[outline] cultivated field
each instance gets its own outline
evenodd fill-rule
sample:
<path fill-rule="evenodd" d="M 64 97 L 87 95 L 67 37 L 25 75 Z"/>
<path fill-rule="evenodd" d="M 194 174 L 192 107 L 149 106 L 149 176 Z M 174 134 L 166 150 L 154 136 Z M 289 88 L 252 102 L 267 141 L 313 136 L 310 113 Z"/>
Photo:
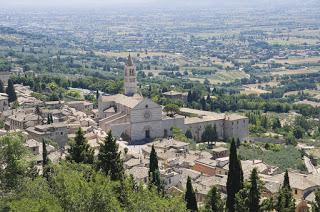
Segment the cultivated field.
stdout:
<path fill-rule="evenodd" d="M 283 70 L 278 70 L 280 69 L 272 71 L 271 74 L 273 76 L 278 76 L 276 75 L 280 76 L 287 75 L 306 74 L 315 73 L 319 72 L 320 68 L 314 69 L 316 68 L 306 68 L 302 69 L 292 70 L 287 69 Z"/>
<path fill-rule="evenodd" d="M 296 58 L 280 59 L 272 59 L 274 62 L 284 64 L 295 64 L 312 63 L 320 63 L 320 57 L 308 57 L 304 58 L 298 57 L 300 58 Z"/>
<path fill-rule="evenodd" d="M 190 80 L 204 82 L 205 78 L 209 80 L 211 84 L 219 84 L 223 83 L 232 82 L 236 80 L 237 79 L 247 78 L 249 77 L 245 72 L 241 71 L 218 71 L 217 73 L 207 78 L 201 77 L 190 77 Z"/>

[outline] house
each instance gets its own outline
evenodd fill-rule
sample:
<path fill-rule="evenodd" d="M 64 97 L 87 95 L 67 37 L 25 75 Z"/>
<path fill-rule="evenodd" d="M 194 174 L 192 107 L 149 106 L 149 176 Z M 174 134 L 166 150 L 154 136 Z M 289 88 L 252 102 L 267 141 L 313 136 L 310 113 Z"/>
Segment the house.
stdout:
<path fill-rule="evenodd" d="M 61 109 L 63 107 L 64 103 L 64 101 L 47 101 L 49 102 L 45 102 L 45 107 L 48 109 Z"/>
<path fill-rule="evenodd" d="M 22 129 L 20 130 L 26 129 L 26 128 L 35 126 L 41 123 L 42 119 L 41 117 L 31 112 L 30 113 L 27 111 L 24 110 L 22 111 L 13 112 L 14 115 L 12 115 L 6 118 L 5 127 L 7 130 L 11 130 Z"/>
<path fill-rule="evenodd" d="M 76 110 L 84 112 L 93 110 L 93 103 L 91 103 L 87 101 L 70 101 L 72 102 L 68 102 L 65 104 L 72 108 L 76 109 Z"/>
<path fill-rule="evenodd" d="M 163 93 L 163 97 L 164 96 L 167 98 L 178 100 L 184 101 L 185 102 L 187 101 L 188 93 L 189 92 L 180 92 L 174 91 L 171 91 Z"/>
<path fill-rule="evenodd" d="M 177 186 L 179 183 L 180 178 L 180 174 L 176 172 L 171 169 L 166 169 L 168 170 L 162 170 L 160 171 L 161 177 L 164 181 L 165 189 L 167 189 L 171 187 Z"/>
<path fill-rule="evenodd" d="M 211 150 L 212 152 L 212 158 L 214 159 L 227 157 L 228 155 L 228 149 L 224 147 L 219 147 L 215 148 Z"/>
<path fill-rule="evenodd" d="M 306 198 L 310 198 L 310 194 L 320 187 L 320 177 L 319 175 L 309 174 L 304 174 L 296 172 L 291 171 L 287 174 L 289 174 L 290 184 L 294 198 L 298 201 L 305 200 Z M 282 186 L 284 176 L 284 172 L 280 174 L 272 175 L 262 175 L 264 174 L 259 175 L 264 183 L 266 184 L 269 189 L 270 187 L 270 183 L 273 184 L 274 190 L 273 188 L 274 192 L 278 188 Z M 277 186 L 275 185 L 278 184 Z"/>
<path fill-rule="evenodd" d="M 52 123 L 54 124 L 44 125 L 38 125 L 34 127 L 30 127 L 26 129 L 26 132 L 30 135 L 27 137 L 34 139 L 38 141 L 43 141 L 41 140 L 45 139 L 51 140 L 55 142 L 60 146 L 63 147 L 68 141 L 68 128 L 67 124 L 63 123 Z"/>
<path fill-rule="evenodd" d="M 149 170 L 150 169 L 146 167 L 142 167 L 136 166 L 126 171 L 131 175 L 132 175 L 134 179 L 138 182 L 145 184 L 148 182 Z"/>

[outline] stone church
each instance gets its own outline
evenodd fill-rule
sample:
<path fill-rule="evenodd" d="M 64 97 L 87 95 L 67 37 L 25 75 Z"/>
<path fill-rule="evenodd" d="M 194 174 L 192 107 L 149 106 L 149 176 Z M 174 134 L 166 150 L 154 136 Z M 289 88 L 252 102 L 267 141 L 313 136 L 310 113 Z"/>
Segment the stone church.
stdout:
<path fill-rule="evenodd" d="M 247 117 L 242 116 L 235 114 L 223 114 L 185 108 L 180 109 L 185 114 L 190 114 L 190 116 L 175 115 L 174 117 L 169 117 L 163 110 L 162 106 L 138 94 L 136 68 L 130 55 L 129 56 L 125 66 L 124 85 L 125 94 L 120 94 L 109 96 L 100 96 L 98 101 L 99 119 L 99 126 L 106 131 L 112 130 L 113 135 L 118 138 L 122 137 L 130 142 L 145 141 L 156 138 L 164 138 L 172 135 L 171 130 L 173 126 L 179 128 L 184 132 L 190 128 L 195 139 L 200 140 L 205 126 L 209 124 L 216 125 L 218 134 L 221 139 L 230 138 L 238 138 L 243 139 L 248 136 L 248 126 L 249 122 Z"/>

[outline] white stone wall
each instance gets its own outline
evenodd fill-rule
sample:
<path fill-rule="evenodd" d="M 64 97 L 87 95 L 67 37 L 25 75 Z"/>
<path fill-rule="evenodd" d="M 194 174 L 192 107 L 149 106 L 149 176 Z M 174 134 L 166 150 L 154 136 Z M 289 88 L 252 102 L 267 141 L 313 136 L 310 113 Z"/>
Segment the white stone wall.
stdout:
<path fill-rule="evenodd" d="M 192 133 L 192 135 L 196 141 L 201 141 L 201 137 L 207 125 L 212 125 L 212 126 L 216 125 L 216 127 L 219 139 L 223 139 L 224 137 L 224 128 L 223 123 L 224 125 L 224 120 L 213 120 L 215 121 L 211 121 L 196 123 L 186 124 L 184 130 L 185 133 L 187 129 L 190 129 Z"/>
<path fill-rule="evenodd" d="M 180 129 L 184 130 L 185 127 L 184 122 L 184 117 L 180 117 L 176 118 L 170 118 L 162 120 L 161 125 L 161 129 L 158 129 L 162 131 L 163 135 L 164 135 L 164 131 L 166 130 L 168 134 L 168 136 L 172 136 L 172 130 L 171 132 L 172 127 L 180 128 Z"/>
<path fill-rule="evenodd" d="M 110 128 L 106 131 L 107 133 L 110 129 L 112 131 L 112 135 L 117 138 L 120 138 L 123 132 L 124 133 L 130 134 L 130 124 L 128 123 L 123 123 L 121 124 L 117 124 L 110 126 Z"/>
<path fill-rule="evenodd" d="M 157 121 L 148 121 L 137 123 L 131 123 L 131 140 L 134 141 L 144 140 L 146 137 L 146 131 L 149 130 L 150 134 L 150 138 L 162 138 L 163 136 L 163 131 L 161 125 L 161 120 Z"/>
<path fill-rule="evenodd" d="M 246 117 L 246 119 L 232 120 L 225 120 L 224 130 L 225 132 L 225 137 L 226 139 L 233 138 L 237 139 L 239 138 L 241 140 L 249 136 L 249 121 Z"/>

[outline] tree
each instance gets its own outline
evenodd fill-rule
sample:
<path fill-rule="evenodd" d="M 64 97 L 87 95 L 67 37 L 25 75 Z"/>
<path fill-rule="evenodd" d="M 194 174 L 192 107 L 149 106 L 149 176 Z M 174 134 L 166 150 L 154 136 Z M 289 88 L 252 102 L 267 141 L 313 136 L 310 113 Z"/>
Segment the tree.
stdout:
<path fill-rule="evenodd" d="M 47 180 L 49 179 L 49 175 L 50 171 L 51 171 L 49 166 L 50 160 L 48 157 L 48 155 L 46 142 L 43 138 L 42 143 L 42 162 L 43 178 L 44 176 Z"/>
<path fill-rule="evenodd" d="M 228 211 L 230 212 L 234 212 L 235 210 L 235 195 L 240 191 L 243 186 L 243 173 L 240 160 L 238 158 L 236 146 L 234 139 L 233 138 L 231 144 L 230 148 L 229 165 L 229 169 L 227 183 L 227 199 L 226 206 Z"/>
<path fill-rule="evenodd" d="M 157 189 L 158 193 L 161 193 L 159 192 L 163 191 L 163 184 L 160 177 L 160 173 L 158 163 L 157 153 L 156 152 L 154 147 L 153 145 L 151 151 L 150 155 L 149 172 L 149 187 L 155 186 Z"/>
<path fill-rule="evenodd" d="M 49 124 L 53 124 L 54 122 L 53 117 L 51 113 L 48 113 L 47 118 L 47 122 L 48 126 Z"/>
<path fill-rule="evenodd" d="M 2 80 L 0 80 L 0 93 L 5 93 L 4 84 Z"/>
<path fill-rule="evenodd" d="M 288 212 L 295 211 L 295 200 L 292 194 L 292 190 L 290 186 L 288 171 L 286 171 L 284 177 L 284 179 L 282 187 L 278 193 L 278 196 L 276 205 L 275 209 L 279 212 Z"/>
<path fill-rule="evenodd" d="M 120 180 L 123 176 L 124 172 L 123 167 L 123 162 L 121 158 L 121 152 L 118 151 L 118 143 L 117 145 L 116 140 L 113 136 L 111 131 L 109 131 L 107 135 L 107 136 L 102 144 L 100 144 L 98 157 L 97 158 L 97 166 L 98 170 L 102 171 L 105 175 L 110 176 L 111 180 Z"/>
<path fill-rule="evenodd" d="M 288 170 L 286 170 L 284 175 L 284 179 L 282 187 L 283 188 L 291 189 L 290 184 Z"/>
<path fill-rule="evenodd" d="M 100 95 L 99 90 L 97 90 L 96 93 L 96 100 L 98 100 Z"/>
<path fill-rule="evenodd" d="M 11 104 L 11 102 L 15 102 L 17 99 L 17 98 L 13 82 L 10 78 L 8 81 L 8 86 L 6 90 L 6 92 L 8 95 L 8 100 Z"/>
<path fill-rule="evenodd" d="M 261 119 L 261 125 L 264 129 L 268 129 L 268 121 L 267 116 L 262 116 Z"/>
<path fill-rule="evenodd" d="M 250 180 L 251 186 L 250 184 L 249 197 L 249 212 L 255 212 L 259 211 L 260 205 L 260 191 L 258 187 L 259 177 L 258 178 L 258 173 L 256 168 L 254 168 L 251 173 Z"/>
<path fill-rule="evenodd" d="M 213 186 L 208 193 L 205 205 L 205 211 L 210 212 L 223 212 L 224 210 L 224 204 L 221 198 L 221 195 L 217 187 Z"/>
<path fill-rule="evenodd" d="M 303 138 L 304 133 L 305 133 L 303 128 L 299 126 L 296 126 L 293 131 L 293 133 L 296 139 L 300 139 Z"/>
<path fill-rule="evenodd" d="M 312 203 L 312 212 L 319 212 L 320 210 L 320 189 L 317 189 L 315 192 L 315 202 Z"/>
<path fill-rule="evenodd" d="M 272 197 L 269 198 L 265 199 L 264 199 L 261 204 L 260 209 L 260 211 L 273 211 L 274 209 L 274 201 Z"/>
<path fill-rule="evenodd" d="M 172 117 L 180 111 L 178 110 L 180 110 L 178 105 L 174 104 L 167 104 L 164 108 L 164 110 L 167 114 L 168 112 L 168 115 Z"/>
<path fill-rule="evenodd" d="M 235 211 L 238 212 L 248 212 L 250 207 L 249 206 L 249 198 L 250 184 L 247 180 L 244 184 L 243 188 L 237 193 L 236 192 L 235 199 Z"/>
<path fill-rule="evenodd" d="M 93 149 L 91 149 L 91 148 L 84 136 L 84 133 L 80 127 L 76 133 L 76 136 L 74 140 L 70 145 L 70 147 L 68 150 L 69 155 L 67 156 L 67 160 L 72 162 L 81 163 L 86 163 L 91 164 L 93 163 L 94 153 Z"/>
<path fill-rule="evenodd" d="M 277 116 L 273 121 L 272 126 L 273 130 L 275 130 L 281 128 L 281 123 L 279 118 Z"/>
<path fill-rule="evenodd" d="M 192 139 L 193 137 L 191 130 L 192 129 L 187 129 L 185 135 L 188 139 Z"/>
<path fill-rule="evenodd" d="M 156 151 L 155 150 L 154 145 L 152 145 L 152 147 L 150 155 L 149 171 L 149 175 L 150 177 L 150 173 L 155 172 L 153 171 L 159 170 L 158 164 L 158 160 Z"/>
<path fill-rule="evenodd" d="M 0 190 L 9 192 L 19 187 L 22 179 L 26 176 L 30 165 L 25 158 L 28 154 L 28 151 L 24 145 L 24 138 L 19 134 L 10 134 L 0 137 Z"/>
<path fill-rule="evenodd" d="M 42 164 L 43 168 L 48 165 L 49 161 L 47 150 L 46 145 L 46 143 L 44 139 L 42 141 L 42 151 L 43 149 L 42 156 Z"/>
<path fill-rule="evenodd" d="M 187 181 L 186 187 L 185 200 L 187 209 L 191 211 L 198 211 L 196 196 L 192 186 L 192 184 L 190 176 L 188 176 Z"/>
<path fill-rule="evenodd" d="M 218 139 L 217 128 L 216 130 L 216 126 L 215 124 L 212 128 L 212 125 L 207 125 L 205 128 L 205 129 L 201 137 L 201 140 L 204 142 L 208 142 L 208 146 L 210 143 L 211 142 L 216 141 Z"/>

